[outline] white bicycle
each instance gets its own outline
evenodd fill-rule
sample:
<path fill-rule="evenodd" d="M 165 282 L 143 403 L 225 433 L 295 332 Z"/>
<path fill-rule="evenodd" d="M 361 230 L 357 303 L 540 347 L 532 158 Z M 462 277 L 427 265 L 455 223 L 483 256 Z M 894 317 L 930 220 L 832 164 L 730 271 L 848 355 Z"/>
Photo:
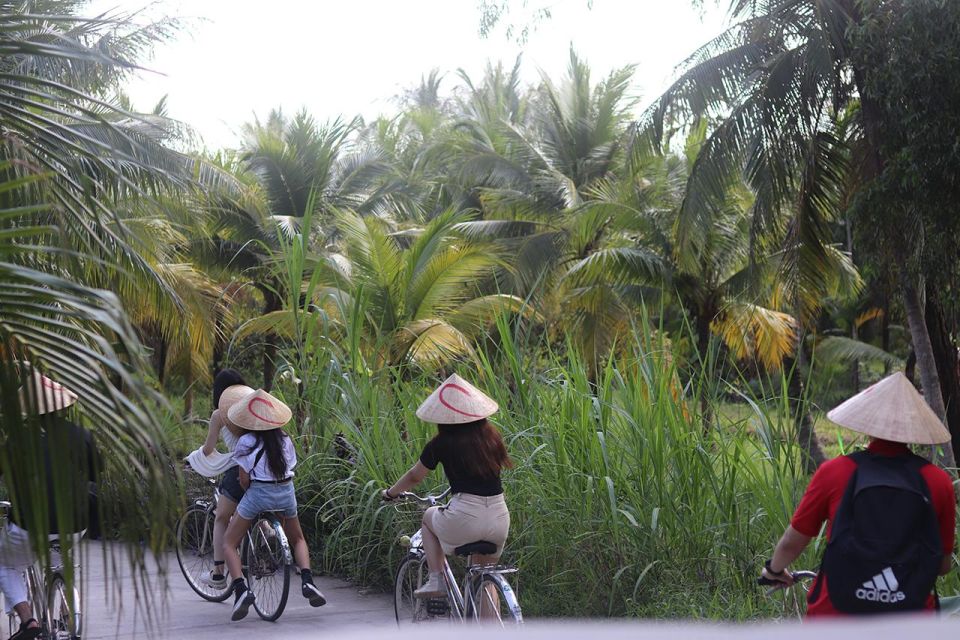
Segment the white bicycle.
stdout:
<path fill-rule="evenodd" d="M 40 628 L 39 638 L 43 640 L 80 640 L 82 631 L 81 597 L 77 585 L 81 584 L 81 569 L 79 563 L 75 563 L 73 570 L 73 584 L 68 584 L 60 553 L 60 536 L 50 536 L 51 566 L 44 571 L 38 562 L 28 567 L 24 572 L 29 602 Z M 11 507 L 11 502 L 0 501 L 0 518 L 5 527 Z M 19 618 L 12 612 L 9 616 L 9 630 L 10 636 L 19 629 Z M 83 537 L 83 531 L 74 535 L 73 546 Z"/>
<path fill-rule="evenodd" d="M 467 558 L 467 567 L 461 589 L 451 567 L 445 558 L 443 572 L 447 593 L 444 598 L 418 599 L 413 592 L 422 585 L 428 574 L 425 553 L 422 544 L 422 529 L 412 535 L 401 537 L 400 544 L 409 550 L 398 567 L 395 584 L 395 612 L 398 625 L 427 622 L 433 620 L 496 622 L 504 626 L 523 624 L 522 613 L 515 593 L 505 576 L 517 572 L 517 568 L 509 565 L 477 565 L 471 563 L 471 555 L 492 555 L 497 549 L 496 545 L 487 541 L 478 541 L 457 547 L 454 554 Z M 420 497 L 410 492 L 404 492 L 396 499 L 414 502 L 423 509 L 435 506 L 450 494 L 449 488 L 440 495 Z"/>

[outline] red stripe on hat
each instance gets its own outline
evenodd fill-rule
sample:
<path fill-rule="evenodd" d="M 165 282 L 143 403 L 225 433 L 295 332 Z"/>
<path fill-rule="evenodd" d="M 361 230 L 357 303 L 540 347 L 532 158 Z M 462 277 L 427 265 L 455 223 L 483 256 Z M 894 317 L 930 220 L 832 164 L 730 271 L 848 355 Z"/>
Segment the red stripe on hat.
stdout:
<path fill-rule="evenodd" d="M 258 419 L 269 424 L 282 425 L 286 423 L 280 421 L 276 421 L 262 416 L 255 411 L 254 405 L 259 402 L 265 404 L 270 408 L 274 408 L 273 404 L 264 398 L 257 397 L 249 400 L 247 407 L 249 412 Z"/>
<path fill-rule="evenodd" d="M 41 376 L 41 383 L 43 387 L 55 390 L 57 390 L 63 386 L 55 382 L 44 376 Z"/>
<path fill-rule="evenodd" d="M 451 383 L 443 386 L 440 390 L 438 396 L 439 401 L 447 408 L 457 413 L 468 417 L 481 418 L 486 417 L 482 415 L 470 413 L 459 409 L 447 402 L 444 398 L 444 391 L 449 388 L 452 388 L 466 395 L 470 395 L 470 393 L 467 389 L 455 384 Z"/>

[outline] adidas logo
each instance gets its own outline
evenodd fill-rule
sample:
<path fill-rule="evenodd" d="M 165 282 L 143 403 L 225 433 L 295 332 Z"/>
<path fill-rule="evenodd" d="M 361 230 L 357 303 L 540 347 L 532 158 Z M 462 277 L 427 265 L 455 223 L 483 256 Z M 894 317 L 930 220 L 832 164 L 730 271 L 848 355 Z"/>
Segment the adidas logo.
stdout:
<path fill-rule="evenodd" d="M 872 602 L 891 603 L 889 604 L 900 602 L 906 598 L 905 594 L 898 590 L 899 584 L 897 579 L 893 572 L 891 567 L 887 567 L 883 571 L 864 583 L 862 587 L 856 590 L 855 595 L 858 599 Z"/>

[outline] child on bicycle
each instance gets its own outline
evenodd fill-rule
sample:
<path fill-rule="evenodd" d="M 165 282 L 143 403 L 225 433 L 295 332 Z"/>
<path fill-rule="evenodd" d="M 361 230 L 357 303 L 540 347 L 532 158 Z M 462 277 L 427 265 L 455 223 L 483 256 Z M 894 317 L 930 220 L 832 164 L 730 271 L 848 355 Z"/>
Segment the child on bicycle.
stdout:
<path fill-rule="evenodd" d="M 297 460 L 292 439 L 281 429 L 291 418 L 291 410 L 283 402 L 259 388 L 245 396 L 228 409 L 227 416 L 230 421 L 244 430 L 233 453 L 239 468 L 239 480 L 245 491 L 225 534 L 223 550 L 228 570 L 233 581 L 232 588 L 235 600 L 231 619 L 235 621 L 244 618 L 255 601 L 255 596 L 244 580 L 238 548 L 244 535 L 260 513 L 268 511 L 279 512 L 283 519 L 283 526 L 301 575 L 303 595 L 314 608 L 324 605 L 327 601 L 313 582 L 308 549 L 297 514 L 297 504 L 292 480 Z"/>
<path fill-rule="evenodd" d="M 446 593 L 442 573 L 445 554 L 453 553 L 456 547 L 478 541 L 487 541 L 496 545 L 497 551 L 489 556 L 475 556 L 473 562 L 483 564 L 495 564 L 500 556 L 509 531 L 510 515 L 505 502 L 501 480 L 501 470 L 513 466 L 497 428 L 486 419 L 498 410 L 498 404 L 460 376 L 453 374 L 421 404 L 416 414 L 420 419 L 438 425 L 438 433 L 424 448 L 418 462 L 392 486 L 381 493 L 385 500 L 394 500 L 424 480 L 428 473 L 441 464 L 451 487 L 452 499 L 446 507 L 431 507 L 425 511 L 422 521 L 423 544 L 429 569 L 428 581 L 414 592 L 417 598 L 443 597 Z"/>

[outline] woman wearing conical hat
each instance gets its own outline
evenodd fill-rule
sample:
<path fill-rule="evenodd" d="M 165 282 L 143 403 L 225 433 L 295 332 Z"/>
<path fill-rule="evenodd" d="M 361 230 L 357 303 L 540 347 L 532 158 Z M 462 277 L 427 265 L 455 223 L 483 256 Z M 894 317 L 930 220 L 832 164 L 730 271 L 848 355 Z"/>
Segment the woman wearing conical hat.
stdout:
<path fill-rule="evenodd" d="M 930 445 L 948 443 L 951 435 L 902 372 L 885 378 L 827 413 L 832 422 L 871 437 L 866 451 L 839 457 L 822 464 L 813 476 L 788 527 L 763 569 L 762 577 L 788 586 L 794 583 L 787 566 L 797 558 L 826 523 L 828 546 L 820 574 L 808 594 L 807 616 L 822 616 L 865 611 L 877 603 L 905 602 L 909 589 L 903 582 L 910 565 L 902 559 L 878 559 L 884 565 L 861 582 L 858 576 L 851 588 L 846 586 L 855 571 L 839 571 L 831 582 L 829 566 L 837 568 L 851 562 L 846 541 L 853 540 L 860 544 L 862 536 L 871 536 L 866 552 L 887 547 L 896 533 L 906 531 L 908 545 L 922 544 L 924 561 L 926 574 L 916 584 L 916 609 L 936 609 L 936 600 L 932 590 L 938 568 L 941 576 L 950 571 L 955 532 L 955 501 L 952 480 L 946 472 L 911 453 L 907 444 Z M 860 492 L 865 488 L 901 488 L 899 479 L 904 477 L 923 506 L 904 519 L 893 500 L 875 506 Z M 854 504 L 881 523 L 867 532 L 850 525 L 864 515 L 853 511 Z M 831 546 L 840 540 L 840 546 L 831 554 Z"/>
<path fill-rule="evenodd" d="M 235 598 L 231 620 L 244 619 L 256 598 L 244 579 L 238 548 L 245 534 L 259 514 L 268 511 L 282 513 L 283 527 L 302 578 L 302 594 L 314 608 L 325 604 L 325 598 L 313 582 L 310 567 L 309 550 L 300 525 L 293 480 L 297 458 L 292 440 L 281 428 L 290 420 L 292 412 L 283 402 L 260 388 L 245 395 L 230 407 L 226 419 L 243 430 L 233 454 L 239 468 L 239 480 L 245 491 L 225 532 L 223 550 L 228 570 L 233 581 L 232 588 Z"/>
<path fill-rule="evenodd" d="M 497 403 L 455 373 L 442 383 L 418 408 L 416 415 L 426 422 L 437 424 L 438 432 L 425 446 L 417 463 L 399 480 L 382 494 L 385 500 L 394 500 L 402 493 L 421 483 L 431 471 L 441 464 L 451 487 L 452 498 L 446 507 L 433 507 L 425 511 L 422 522 L 423 542 L 429 570 L 428 581 L 414 594 L 421 599 L 446 595 L 442 573 L 444 554 L 453 553 L 456 547 L 483 540 L 496 545 L 496 552 L 489 556 L 473 556 L 473 563 L 494 563 L 499 559 L 509 531 L 510 517 L 505 501 L 501 481 L 501 470 L 513 466 L 503 441 L 495 426 L 487 420 L 499 409 Z"/>
<path fill-rule="evenodd" d="M 216 515 L 213 531 L 213 546 L 214 565 L 212 569 L 203 573 L 199 578 L 202 583 L 219 590 L 226 587 L 225 562 L 222 551 L 224 534 L 237 506 L 245 492 L 239 481 L 239 468 L 233 456 L 238 440 L 243 434 L 243 429 L 229 421 L 227 415 L 230 408 L 254 390 L 245 383 L 241 374 L 234 369 L 224 369 L 216 374 L 212 387 L 214 409 L 208 422 L 208 433 L 203 445 L 188 455 L 186 459 L 194 471 L 206 477 L 220 476 L 219 490 L 220 494 L 215 511 Z M 217 444 L 221 439 L 225 445 L 228 453 L 217 452 Z"/>

